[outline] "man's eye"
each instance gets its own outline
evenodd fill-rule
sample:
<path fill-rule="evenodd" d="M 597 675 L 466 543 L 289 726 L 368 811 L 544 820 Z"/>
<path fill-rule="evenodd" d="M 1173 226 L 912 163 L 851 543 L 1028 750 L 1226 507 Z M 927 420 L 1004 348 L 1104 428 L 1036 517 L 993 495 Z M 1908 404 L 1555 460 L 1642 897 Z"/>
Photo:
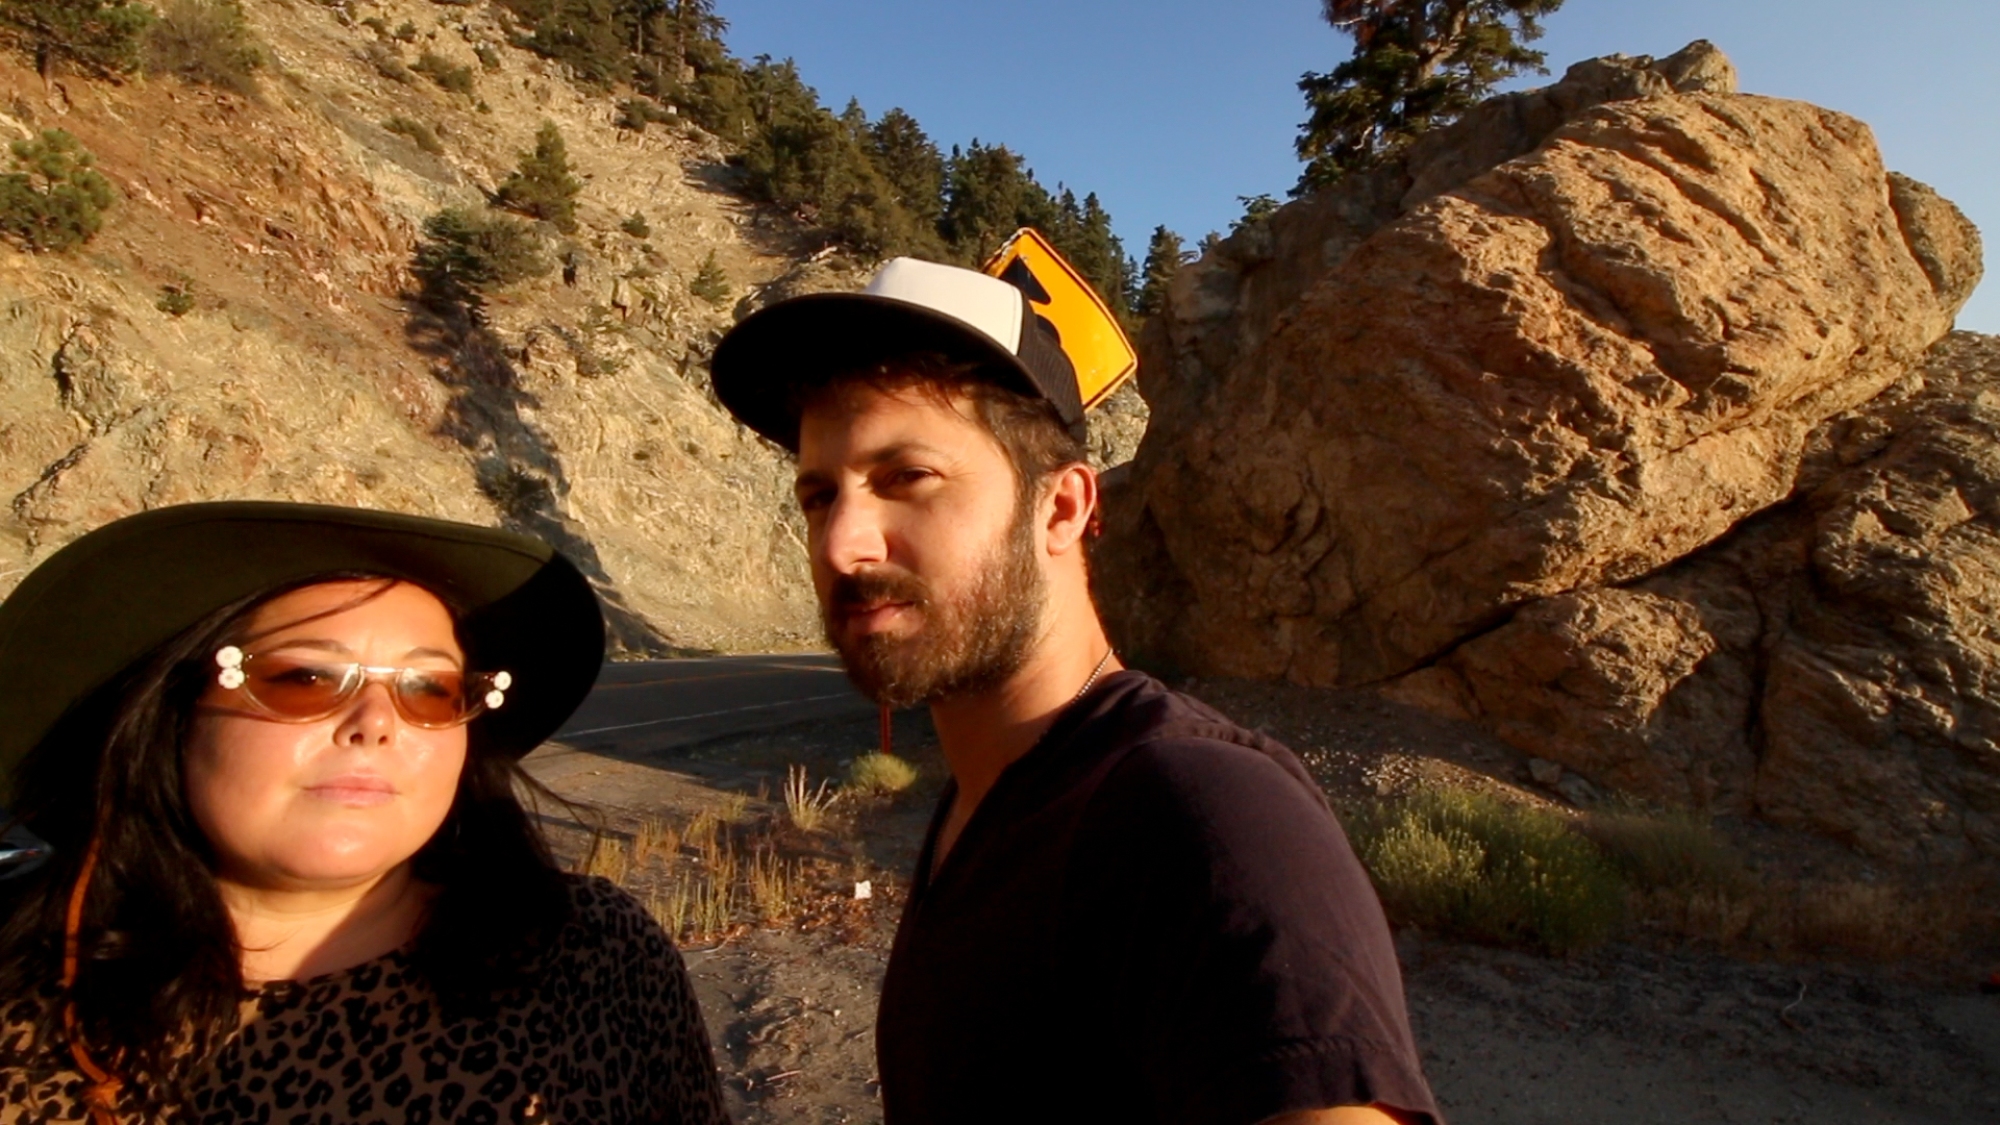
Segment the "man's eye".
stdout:
<path fill-rule="evenodd" d="M 930 470 L 922 468 L 912 467 L 897 470 L 889 476 L 889 484 L 893 487 L 908 487 L 916 485 L 936 475 Z"/>
<path fill-rule="evenodd" d="M 814 490 L 798 494 L 797 501 L 802 511 L 811 512 L 823 509 L 831 503 L 831 493 L 827 490 Z"/>

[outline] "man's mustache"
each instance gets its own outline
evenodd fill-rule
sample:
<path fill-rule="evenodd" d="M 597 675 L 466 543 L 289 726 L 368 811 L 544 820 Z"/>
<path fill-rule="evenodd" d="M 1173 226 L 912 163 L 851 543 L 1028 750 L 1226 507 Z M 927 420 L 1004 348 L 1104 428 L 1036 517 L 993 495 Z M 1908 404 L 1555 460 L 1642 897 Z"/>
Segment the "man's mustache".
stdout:
<path fill-rule="evenodd" d="M 928 604 L 930 597 L 927 585 L 914 575 L 870 571 L 838 576 L 829 591 L 828 608 L 834 612 L 844 612 L 886 603 Z"/>

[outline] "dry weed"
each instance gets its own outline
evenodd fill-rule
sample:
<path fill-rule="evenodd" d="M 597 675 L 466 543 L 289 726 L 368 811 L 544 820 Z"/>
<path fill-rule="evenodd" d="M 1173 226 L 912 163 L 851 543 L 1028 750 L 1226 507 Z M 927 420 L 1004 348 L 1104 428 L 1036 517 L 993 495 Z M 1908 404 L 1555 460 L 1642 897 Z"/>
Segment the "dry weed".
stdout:
<path fill-rule="evenodd" d="M 786 920 L 798 913 L 799 875 L 797 863 L 779 856 L 773 847 L 762 845 L 753 851 L 747 873 L 749 889 L 761 921 L 768 923 Z"/>
<path fill-rule="evenodd" d="M 631 852 L 633 867 L 643 866 L 647 859 L 656 854 L 664 857 L 670 862 L 677 856 L 680 846 L 680 831 L 661 818 L 649 816 L 643 819 L 634 835 Z"/>
<path fill-rule="evenodd" d="M 802 831 L 815 831 L 823 825 L 836 795 L 828 791 L 829 781 L 823 779 L 816 789 L 812 789 L 805 766 L 796 764 L 789 767 L 784 790 L 785 805 L 790 822 Z"/>
<path fill-rule="evenodd" d="M 604 878 L 615 884 L 623 885 L 630 873 L 632 864 L 630 855 L 624 841 L 600 833 L 595 839 L 585 862 L 584 874 Z"/>

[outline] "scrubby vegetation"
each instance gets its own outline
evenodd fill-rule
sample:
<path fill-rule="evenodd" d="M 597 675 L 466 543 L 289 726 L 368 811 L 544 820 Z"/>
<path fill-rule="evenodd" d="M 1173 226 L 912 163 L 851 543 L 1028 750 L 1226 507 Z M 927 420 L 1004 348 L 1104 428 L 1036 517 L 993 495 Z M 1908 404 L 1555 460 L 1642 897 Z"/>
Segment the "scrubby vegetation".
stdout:
<path fill-rule="evenodd" d="M 424 238 L 417 249 L 414 268 L 428 298 L 476 306 L 482 295 L 550 272 L 554 267 L 532 225 L 517 219 L 489 211 L 466 208 L 449 208 L 429 217 L 423 225 Z"/>
<path fill-rule="evenodd" d="M 423 151 L 434 155 L 443 153 L 444 147 L 436 131 L 430 126 L 420 121 L 399 115 L 384 121 L 381 126 L 387 131 L 407 137 Z"/>
<path fill-rule="evenodd" d="M 518 167 L 496 191 L 495 201 L 498 205 L 548 222 L 564 233 L 572 233 L 576 229 L 575 198 L 582 185 L 570 172 L 565 145 L 559 129 L 554 123 L 545 121 L 538 131 L 534 150 L 521 154 Z"/>
<path fill-rule="evenodd" d="M 191 282 L 181 282 L 160 286 L 160 295 L 156 301 L 156 308 L 170 316 L 178 318 L 193 310 L 196 303 Z"/>
<path fill-rule="evenodd" d="M 625 233 L 636 238 L 644 239 L 650 236 L 651 228 L 643 213 L 636 211 L 620 222 L 620 229 Z"/>
<path fill-rule="evenodd" d="M 145 73 L 156 76 L 172 75 L 180 79 L 246 95 L 256 93 L 256 74 L 266 63 L 266 52 L 253 34 L 238 0 L 168 0 L 145 35 L 143 58 Z"/>
<path fill-rule="evenodd" d="M 449 92 L 471 96 L 474 89 L 474 76 L 471 66 L 457 65 L 427 49 L 411 68 L 414 72 L 428 77 L 441 88 Z"/>
<path fill-rule="evenodd" d="M 1345 819 L 1357 850 L 1374 879 L 1387 911 L 1397 921 L 1447 936 L 1568 953 L 1594 946 L 1609 937 L 1624 913 L 1624 888 L 1616 868 L 1594 843 L 1575 832 L 1561 815 L 1468 790 L 1427 790 L 1392 804 L 1351 809 Z"/>
<path fill-rule="evenodd" d="M 59 130 L 44 130 L 36 139 L 14 141 L 9 147 L 17 169 L 0 176 L 0 234 L 26 249 L 39 252 L 62 252 L 85 244 L 101 230 L 103 213 L 116 201 L 109 181 L 94 169 L 94 159 L 69 133 Z"/>
<path fill-rule="evenodd" d="M 914 784 L 918 776 L 915 767 L 903 758 L 884 753 L 868 753 L 856 757 L 849 765 L 845 787 L 863 793 L 899 793 Z"/>
<path fill-rule="evenodd" d="M 1757 956 L 1850 958 L 1872 961 L 1949 957 L 1994 916 L 1975 889 L 1949 884 L 1927 887 L 1841 877 L 1802 878 L 1755 870 L 1708 821 L 1694 814 L 1621 805 L 1575 815 L 1460 789 L 1431 789 L 1388 803 L 1352 805 L 1341 817 L 1393 923 L 1452 938 L 1571 954 L 1620 935 Z"/>

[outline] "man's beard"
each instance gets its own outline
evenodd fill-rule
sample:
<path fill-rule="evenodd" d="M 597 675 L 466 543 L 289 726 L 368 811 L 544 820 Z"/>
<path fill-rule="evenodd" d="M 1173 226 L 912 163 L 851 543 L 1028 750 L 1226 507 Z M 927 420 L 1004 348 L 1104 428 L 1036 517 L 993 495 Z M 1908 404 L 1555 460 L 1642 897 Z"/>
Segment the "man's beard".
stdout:
<path fill-rule="evenodd" d="M 927 583 L 913 574 L 861 573 L 836 577 L 823 608 L 823 627 L 857 689 L 879 704 L 900 710 L 997 686 L 1022 668 L 1035 641 L 1047 597 L 1046 581 L 1037 565 L 1031 508 L 1017 513 L 1010 528 L 964 594 L 946 601 L 935 596 Z M 902 638 L 878 631 L 849 641 L 840 625 L 844 611 L 882 602 L 907 602 L 922 615 L 918 631 Z"/>

